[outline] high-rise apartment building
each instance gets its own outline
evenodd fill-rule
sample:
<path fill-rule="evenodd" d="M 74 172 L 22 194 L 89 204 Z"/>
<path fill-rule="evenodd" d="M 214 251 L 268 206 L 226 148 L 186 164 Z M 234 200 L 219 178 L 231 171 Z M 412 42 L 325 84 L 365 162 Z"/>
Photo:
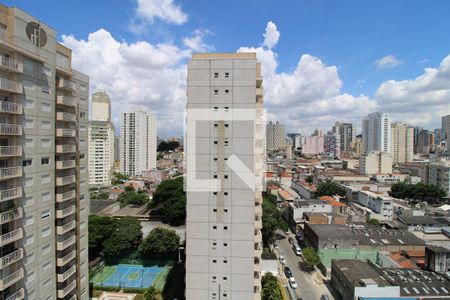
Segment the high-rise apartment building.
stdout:
<path fill-rule="evenodd" d="M 156 168 L 157 133 L 157 123 L 156 116 L 146 109 L 140 107 L 126 112 L 122 113 L 121 119 L 120 168 L 122 173 L 133 176 L 141 176 L 143 171 L 151 170 Z"/>
<path fill-rule="evenodd" d="M 312 136 L 308 137 L 305 137 L 304 141 L 302 145 L 302 153 L 306 155 L 316 155 L 323 154 L 324 152 L 324 136 Z"/>
<path fill-rule="evenodd" d="M 114 159 L 115 161 L 119 161 L 120 159 L 120 136 L 115 136 L 114 143 L 115 144 L 114 149 Z"/>
<path fill-rule="evenodd" d="M 262 110 L 263 102 L 262 79 L 255 53 L 237 53 L 217 54 L 194 54 L 188 65 L 187 106 L 186 157 L 187 191 L 186 258 L 186 300 L 228 299 L 237 300 L 261 299 L 261 264 L 262 242 L 261 230 L 262 204 L 262 176 L 264 157 L 264 142 Z M 192 184 L 197 180 L 206 180 L 205 184 Z M 190 124 L 195 124 L 193 130 Z"/>
<path fill-rule="evenodd" d="M 340 143 L 341 139 L 339 135 L 339 134 L 329 131 L 324 136 L 324 151 L 327 155 L 338 158 L 340 157 L 340 148 L 341 150 Z"/>
<path fill-rule="evenodd" d="M 344 123 L 336 122 L 334 127 L 333 128 L 333 132 L 339 135 L 340 139 L 340 150 L 343 152 L 348 153 L 352 152 L 352 145 L 355 139 L 355 132 L 354 125 L 351 123 Z"/>
<path fill-rule="evenodd" d="M 444 138 L 446 138 L 447 144 L 446 142 L 447 148 L 447 152 L 450 152 L 450 115 L 447 115 L 442 117 L 442 131 L 441 136 Z"/>
<path fill-rule="evenodd" d="M 434 133 L 428 130 L 423 130 L 419 132 L 416 150 L 416 153 L 423 154 L 427 154 L 434 149 L 435 145 L 434 138 Z"/>
<path fill-rule="evenodd" d="M 368 153 L 359 157 L 360 164 L 359 162 L 360 173 L 363 174 L 373 175 L 374 174 L 392 174 L 392 155 L 389 153 L 377 151 L 372 151 Z"/>
<path fill-rule="evenodd" d="M 376 112 L 374 113 L 370 113 L 367 118 L 364 119 L 362 123 L 362 128 L 363 148 L 365 154 L 371 151 L 379 151 L 386 152 L 390 153 L 391 149 L 391 119 L 388 114 L 380 112 Z"/>
<path fill-rule="evenodd" d="M 395 164 L 413 161 L 414 151 L 414 129 L 413 127 L 403 123 L 391 123 L 392 133 L 392 143 L 391 141 L 392 148 L 391 155 L 392 153 L 393 163 Z"/>
<path fill-rule="evenodd" d="M 424 130 L 423 129 L 422 127 L 416 127 L 418 126 L 414 127 L 414 152 L 417 153 L 418 136 L 419 136 L 420 131 Z"/>
<path fill-rule="evenodd" d="M 54 30 L 21 10 L 0 5 L 0 220 L 0 299 L 88 299 L 88 221 L 89 207 L 87 154 L 88 150 L 88 94 L 89 78 L 71 68 L 71 50 L 57 42 Z"/>
<path fill-rule="evenodd" d="M 111 121 L 111 100 L 107 93 L 101 91 L 93 94 L 91 104 L 91 120 L 89 123 L 89 184 L 96 187 L 101 186 L 108 186 L 111 184 L 111 180 L 115 155 L 115 131 L 114 126 Z"/>
<path fill-rule="evenodd" d="M 278 122 L 274 123 L 271 120 L 270 122 L 266 124 L 266 143 L 267 151 L 277 151 L 284 150 L 286 145 L 285 142 L 286 142 L 285 125 Z"/>

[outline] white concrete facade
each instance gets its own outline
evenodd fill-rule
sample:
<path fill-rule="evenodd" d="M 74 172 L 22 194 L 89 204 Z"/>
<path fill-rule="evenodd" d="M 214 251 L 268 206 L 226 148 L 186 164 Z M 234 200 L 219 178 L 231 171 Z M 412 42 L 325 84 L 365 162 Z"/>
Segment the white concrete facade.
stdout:
<path fill-rule="evenodd" d="M 431 184 L 438 186 L 444 190 L 447 194 L 447 196 L 450 196 L 450 161 L 444 161 L 442 162 L 429 164 L 428 171 L 429 169 L 428 179 L 428 183 Z"/>
<path fill-rule="evenodd" d="M 151 112 L 146 109 L 138 107 L 127 112 L 122 113 L 121 120 L 120 151 L 120 168 L 122 173 L 133 176 L 141 176 L 143 171 L 148 171 L 156 168 L 157 133 L 157 123 L 156 116 Z"/>
<path fill-rule="evenodd" d="M 271 120 L 270 122 L 266 124 L 266 143 L 267 151 L 274 151 L 285 150 L 286 144 L 286 142 L 285 125 L 278 122 L 274 123 Z"/>
<path fill-rule="evenodd" d="M 71 68 L 71 50 L 58 43 L 54 30 L 21 10 L 0 5 L 0 124 L 0 212 L 1 216 L 0 273 L 0 299 L 81 299 L 88 300 L 88 220 L 89 208 L 87 151 L 89 78 Z"/>
<path fill-rule="evenodd" d="M 368 152 L 373 151 L 391 152 L 391 119 L 389 115 L 385 113 L 379 112 L 371 113 L 364 119 L 362 125 L 362 130 L 363 148 L 364 154 Z"/>
<path fill-rule="evenodd" d="M 414 129 L 413 127 L 403 123 L 391 123 L 392 133 L 392 142 L 391 144 L 392 148 L 391 152 L 393 159 L 393 163 L 395 164 L 413 161 L 414 151 Z"/>
<path fill-rule="evenodd" d="M 360 157 L 360 161 L 359 166 L 361 174 L 366 174 L 370 175 L 379 173 L 386 174 L 392 173 L 392 156 L 390 153 L 382 152 L 372 151 Z"/>
<path fill-rule="evenodd" d="M 196 133 L 186 132 L 186 154 L 188 162 L 186 168 L 188 176 L 186 235 L 186 300 L 232 299 L 237 300 L 261 299 L 261 264 L 262 242 L 261 228 L 262 204 L 261 187 L 263 166 L 264 144 L 262 109 L 262 81 L 259 64 L 254 53 L 238 53 L 218 54 L 195 54 L 188 64 L 187 105 L 187 116 L 189 121 L 194 109 L 206 109 L 216 113 L 233 114 L 240 109 L 249 109 L 250 113 L 256 114 L 253 120 L 246 121 L 233 119 L 196 121 Z M 220 186 L 219 191 L 189 191 L 189 173 L 196 167 L 194 177 L 204 179 L 218 179 Z M 247 174 L 256 177 L 256 191 L 246 185 L 236 170 L 229 167 L 226 160 L 236 155 L 250 172 Z M 189 163 L 190 157 L 194 159 L 195 166 Z M 192 151 L 191 142 L 197 150 Z"/>
<path fill-rule="evenodd" d="M 359 191 L 358 194 L 357 203 L 367 208 L 368 208 L 374 212 L 379 215 L 378 218 L 380 220 L 393 220 L 393 199 L 384 195 L 375 193 L 370 191 Z"/>

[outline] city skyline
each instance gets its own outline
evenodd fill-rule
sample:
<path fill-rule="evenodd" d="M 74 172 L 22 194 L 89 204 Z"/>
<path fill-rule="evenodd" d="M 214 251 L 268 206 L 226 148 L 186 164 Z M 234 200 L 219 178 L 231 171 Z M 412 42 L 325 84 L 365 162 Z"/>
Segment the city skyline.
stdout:
<path fill-rule="evenodd" d="M 315 127 L 328 128 L 337 120 L 354 123 L 359 129 L 361 117 L 375 111 L 387 112 L 397 121 L 432 129 L 440 127 L 440 116 L 450 114 L 450 105 L 446 101 L 449 64 L 448 47 L 450 40 L 445 38 L 437 44 L 436 37 L 442 36 L 442 30 L 450 25 L 447 18 L 436 16 L 444 13 L 449 4 L 437 1 L 431 8 L 424 2 L 418 3 L 412 8 L 401 1 L 395 4 L 381 1 L 362 4 L 353 1 L 339 5 L 323 1 L 314 5 L 300 2 L 288 7 L 266 3 L 270 10 L 257 7 L 258 13 L 248 22 L 242 17 L 231 22 L 217 13 L 231 11 L 218 2 L 217 9 L 206 3 L 191 3 L 176 1 L 139 0 L 117 4 L 100 17 L 98 13 L 104 4 L 100 1 L 93 6 L 91 11 L 82 11 L 88 17 L 97 14 L 95 22 L 73 26 L 69 19 L 56 16 L 49 0 L 37 3 L 16 3 L 5 1 L 8 5 L 17 5 L 54 27 L 60 28 L 58 39 L 73 50 L 75 67 L 91 76 L 91 91 L 106 90 L 111 95 L 114 124 L 119 125 L 120 113 L 134 105 L 144 105 L 158 116 L 162 130 L 160 136 L 180 135 L 182 131 L 183 109 L 186 102 L 185 92 L 186 61 L 192 53 L 200 51 L 229 52 L 250 50 L 257 52 L 258 59 L 262 62 L 263 74 L 266 84 L 268 120 L 284 120 L 287 132 L 311 132 Z M 85 8 L 80 3 L 63 3 L 61 8 L 65 7 L 75 12 Z M 250 5 L 244 2 L 241 14 L 249 13 Z M 292 24 L 296 11 L 301 16 Z M 421 47 L 421 43 L 428 43 L 434 47 Z M 377 13 L 383 15 L 382 22 L 376 17 Z M 235 30 L 242 25 L 246 30 Z M 316 23 L 324 24 L 317 28 Z M 405 12 L 409 18 L 402 17 Z"/>

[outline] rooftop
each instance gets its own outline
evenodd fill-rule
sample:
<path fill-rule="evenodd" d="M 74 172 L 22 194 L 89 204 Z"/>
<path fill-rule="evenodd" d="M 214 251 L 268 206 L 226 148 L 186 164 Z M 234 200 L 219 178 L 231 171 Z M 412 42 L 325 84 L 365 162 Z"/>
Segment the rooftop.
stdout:
<path fill-rule="evenodd" d="M 403 216 L 396 218 L 402 223 L 408 225 L 435 225 L 450 226 L 450 221 L 443 217 L 420 216 L 419 216 Z"/>
<path fill-rule="evenodd" d="M 387 280 L 379 270 L 376 266 L 364 260 L 346 259 L 341 260 L 332 260 L 332 267 L 336 266 L 344 273 L 348 280 L 352 283 L 354 287 L 364 287 L 364 286 L 376 284 L 380 287 L 395 286 L 395 284 Z"/>

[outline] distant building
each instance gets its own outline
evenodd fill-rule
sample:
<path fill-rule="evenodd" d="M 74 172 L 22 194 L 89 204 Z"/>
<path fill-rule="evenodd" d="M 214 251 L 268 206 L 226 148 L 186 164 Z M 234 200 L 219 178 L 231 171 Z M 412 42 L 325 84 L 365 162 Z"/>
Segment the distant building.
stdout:
<path fill-rule="evenodd" d="M 324 152 L 324 137 L 322 136 L 309 136 L 311 137 L 306 137 L 304 142 L 302 146 L 302 153 L 306 155 L 314 155 L 323 154 Z"/>
<path fill-rule="evenodd" d="M 286 144 L 285 125 L 278 122 L 274 123 L 270 121 L 270 122 L 266 124 L 266 145 L 267 151 L 284 151 L 285 149 Z"/>
<path fill-rule="evenodd" d="M 416 149 L 416 153 L 423 154 L 428 154 L 434 147 L 434 133 L 429 131 L 430 130 L 421 130 L 419 134 Z"/>
<path fill-rule="evenodd" d="M 449 153 L 450 145 L 450 115 L 447 115 L 442 117 L 442 129 L 443 135 L 445 135 L 446 136 L 442 138 L 446 138 L 447 143 L 447 150 Z"/>
<path fill-rule="evenodd" d="M 365 154 L 371 151 L 378 151 L 390 153 L 391 151 L 391 119 L 389 115 L 385 113 L 379 112 L 369 114 L 363 121 L 362 126 L 362 131 L 363 149 Z"/>
<path fill-rule="evenodd" d="M 329 131 L 324 137 L 324 150 L 325 154 L 338 158 L 340 157 L 340 153 L 341 149 L 340 145 L 341 139 L 339 135 L 339 134 Z"/>
<path fill-rule="evenodd" d="M 413 161 L 414 151 L 414 128 L 406 124 L 402 123 L 391 123 L 392 133 L 392 150 L 391 152 L 394 164 L 409 162 Z"/>
<path fill-rule="evenodd" d="M 363 191 L 363 190 L 358 193 L 357 203 L 369 209 L 376 213 L 370 215 L 370 218 L 377 219 L 381 221 L 392 220 L 393 218 L 393 199 L 390 197 L 379 193 L 375 193 L 370 191 Z"/>
<path fill-rule="evenodd" d="M 334 127 L 333 128 L 333 132 L 334 132 L 339 135 L 340 139 L 340 149 L 342 152 L 349 153 L 353 150 L 353 144 L 355 140 L 355 129 L 353 124 L 351 123 L 344 123 L 336 122 Z"/>
<path fill-rule="evenodd" d="M 442 273 L 450 272 L 450 249 L 441 246 L 437 246 L 427 245 L 425 253 L 425 260 L 426 268 L 433 271 L 437 272 Z"/>
<path fill-rule="evenodd" d="M 444 190 L 447 194 L 447 196 L 450 196 L 450 161 L 446 160 L 448 161 L 444 161 L 436 163 L 430 163 L 428 167 L 429 172 L 428 175 L 428 183 L 431 184 L 438 186 Z"/>
<path fill-rule="evenodd" d="M 285 148 L 285 154 L 287 159 L 291 159 L 293 156 L 293 140 L 291 139 L 286 139 Z"/>
<path fill-rule="evenodd" d="M 115 137 L 114 144 L 114 159 L 115 161 L 119 161 L 120 159 L 120 135 L 116 135 Z"/>
<path fill-rule="evenodd" d="M 357 135 L 355 138 L 354 142 L 352 144 L 352 148 L 354 153 L 358 155 L 362 155 L 364 152 L 363 142 L 362 139 L 362 135 Z"/>
<path fill-rule="evenodd" d="M 414 152 L 417 153 L 416 150 L 417 150 L 418 138 L 420 131 L 424 130 L 423 129 L 423 127 L 420 127 L 416 126 L 416 128 L 415 126 L 413 130 L 414 132 L 414 139 L 413 137 L 414 143 Z"/>
<path fill-rule="evenodd" d="M 359 166 L 361 174 L 366 174 L 373 175 L 371 174 L 383 173 L 385 174 L 392 173 L 392 156 L 390 153 L 380 152 L 376 152 L 374 151 L 360 157 L 360 161 Z"/>

